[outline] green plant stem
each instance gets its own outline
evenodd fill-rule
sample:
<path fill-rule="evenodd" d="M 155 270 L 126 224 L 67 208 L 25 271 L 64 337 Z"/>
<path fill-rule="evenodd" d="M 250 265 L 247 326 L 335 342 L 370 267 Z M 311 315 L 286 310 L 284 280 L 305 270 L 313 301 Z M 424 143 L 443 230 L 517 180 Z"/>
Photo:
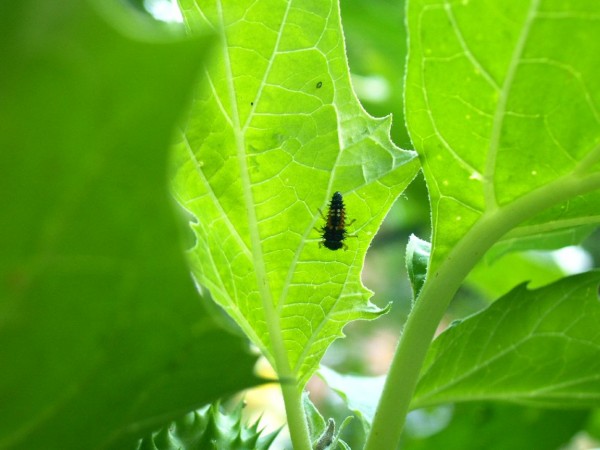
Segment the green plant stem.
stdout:
<path fill-rule="evenodd" d="M 309 434 L 307 421 L 302 402 L 302 389 L 298 389 L 295 383 L 287 383 L 282 379 L 281 386 L 285 407 L 288 426 L 294 450 L 312 450 L 312 446 Z"/>
<path fill-rule="evenodd" d="M 469 272 L 486 251 L 506 233 L 523 221 L 552 206 L 576 196 L 600 188 L 600 174 L 580 178 L 574 175 L 565 177 L 530 193 L 501 208 L 487 211 L 473 227 L 454 248 L 435 272 L 429 274 L 407 321 L 392 363 L 374 418 L 371 430 L 364 450 L 390 450 L 398 447 L 402 430 L 426 355 L 436 330 L 451 300 Z"/>

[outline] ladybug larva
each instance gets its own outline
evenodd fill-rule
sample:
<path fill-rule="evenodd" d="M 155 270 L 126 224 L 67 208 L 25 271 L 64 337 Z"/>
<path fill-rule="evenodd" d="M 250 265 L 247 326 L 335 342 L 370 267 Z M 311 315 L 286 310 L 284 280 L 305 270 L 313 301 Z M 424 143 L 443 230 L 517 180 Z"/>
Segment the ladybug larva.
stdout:
<path fill-rule="evenodd" d="M 322 238 L 320 245 L 332 250 L 337 250 L 341 248 L 347 249 L 347 245 L 343 242 L 348 235 L 345 227 L 352 224 L 354 220 L 347 224 L 345 223 L 346 219 L 346 213 L 342 195 L 340 192 L 335 192 L 329 204 L 328 212 L 326 218 L 320 210 L 321 215 L 326 222 L 324 226 L 318 231 L 322 233 Z"/>

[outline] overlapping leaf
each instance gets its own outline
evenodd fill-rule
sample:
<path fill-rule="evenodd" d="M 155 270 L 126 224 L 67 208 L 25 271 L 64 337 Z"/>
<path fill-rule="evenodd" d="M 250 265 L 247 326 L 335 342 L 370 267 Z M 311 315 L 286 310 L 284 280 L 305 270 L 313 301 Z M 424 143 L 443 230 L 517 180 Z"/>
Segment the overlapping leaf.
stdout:
<path fill-rule="evenodd" d="M 394 147 L 388 138 L 390 118 L 377 120 L 368 116 L 356 101 L 349 82 L 337 2 L 265 0 L 223 3 L 180 1 L 189 29 L 208 27 L 221 36 L 220 47 L 206 71 L 208 81 L 200 88 L 176 153 L 176 174 L 174 189 L 180 202 L 196 217 L 195 229 L 197 242 L 190 255 L 195 276 L 271 360 L 275 367 L 289 364 L 290 371 L 303 382 L 314 370 L 328 345 L 341 334 L 341 329 L 349 320 L 375 318 L 381 312 L 367 301 L 371 293 L 361 285 L 360 272 L 366 249 L 389 207 L 419 168 L 413 154 Z M 343 193 L 349 224 L 347 250 L 331 251 L 319 245 L 322 222 L 318 209 L 325 209 L 334 191 Z"/>
<path fill-rule="evenodd" d="M 450 328 L 435 340 L 429 353 L 413 402 L 414 407 L 450 402 L 476 400 L 503 400 L 540 406 L 565 407 L 598 407 L 600 403 L 600 305 L 598 298 L 599 272 L 591 272 L 586 274 L 570 277 L 543 288 L 531 291 L 522 286 L 516 288 L 484 311 Z"/>
<path fill-rule="evenodd" d="M 444 0 L 415 0 L 410 2 L 408 13 L 410 44 L 407 84 L 407 119 L 413 143 L 421 155 L 432 201 L 433 235 L 432 270 L 436 269 L 459 240 L 480 220 L 533 195 L 539 197 L 536 207 L 520 213 L 527 222 L 513 232 L 513 238 L 552 234 L 600 222 L 597 212 L 598 194 L 588 194 L 600 186 L 600 82 L 598 76 L 597 56 L 600 51 L 599 5 L 595 2 L 575 3 L 556 0 L 503 1 L 485 0 L 458 1 Z M 542 203 L 552 209 L 531 218 Z"/>
<path fill-rule="evenodd" d="M 132 39 L 115 30 L 87 1 L 30 0 L 2 3 L 0 18 L 3 35 L 0 45 L 0 229 L 0 449 L 70 449 L 127 448 L 126 444 L 170 419 L 224 395 L 257 383 L 252 374 L 254 359 L 243 340 L 222 331 L 203 308 L 187 267 L 167 183 L 166 162 L 171 134 L 195 78 L 209 40 L 175 41 L 155 27 L 146 27 L 144 35 L 129 16 L 104 4 L 136 38 Z M 146 42 L 141 36 L 151 36 L 154 42 Z"/>

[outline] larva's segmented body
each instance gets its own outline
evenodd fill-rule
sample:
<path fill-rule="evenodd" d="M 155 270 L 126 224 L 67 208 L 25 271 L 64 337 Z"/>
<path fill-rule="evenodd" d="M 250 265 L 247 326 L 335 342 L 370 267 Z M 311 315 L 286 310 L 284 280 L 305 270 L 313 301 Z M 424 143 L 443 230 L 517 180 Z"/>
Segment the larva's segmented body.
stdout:
<path fill-rule="evenodd" d="M 322 216 L 326 221 L 325 225 L 319 230 L 322 234 L 322 239 L 320 244 L 331 250 L 337 250 L 341 248 L 347 249 L 347 246 L 343 242 L 347 236 L 346 225 L 346 213 L 342 195 L 340 192 L 335 192 L 333 195 L 329 205 L 327 216 Z"/>

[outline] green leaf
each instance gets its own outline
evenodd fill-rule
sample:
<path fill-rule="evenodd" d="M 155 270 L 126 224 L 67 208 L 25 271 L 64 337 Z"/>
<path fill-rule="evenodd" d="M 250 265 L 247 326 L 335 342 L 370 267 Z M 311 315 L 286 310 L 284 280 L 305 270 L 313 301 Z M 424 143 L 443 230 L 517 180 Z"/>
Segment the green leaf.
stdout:
<path fill-rule="evenodd" d="M 558 0 L 503 1 L 483 0 L 460 1 L 414 0 L 409 3 L 408 16 L 410 43 L 406 90 L 409 133 L 422 159 L 432 205 L 433 237 L 431 271 L 436 271 L 459 241 L 479 222 L 488 222 L 499 230 L 495 240 L 521 222 L 522 226 L 513 231 L 521 238 L 599 224 L 597 206 L 600 194 L 590 192 L 600 187 L 600 91 L 597 56 L 600 52 L 600 29 L 597 22 L 600 6 L 597 2 L 575 3 Z"/>
<path fill-rule="evenodd" d="M 178 42 L 148 23 L 141 32 L 129 15 L 105 2 L 103 6 L 131 37 L 123 35 L 88 2 L 69 0 L 57 4 L 51 0 L 2 2 L 0 18 L 3 37 L 0 41 L 0 168 L 0 224 L 0 446 L 4 449 L 76 449 L 118 448 L 171 419 L 217 398 L 256 383 L 251 371 L 255 358 L 248 353 L 245 342 L 222 331 L 202 308 L 183 255 L 180 233 L 184 225 L 177 222 L 167 183 L 167 151 L 173 128 L 184 107 L 209 41 L 207 37 Z"/>
<path fill-rule="evenodd" d="M 600 407 L 600 334 L 597 327 L 600 322 L 600 303 L 598 299 L 598 285 L 600 281 L 600 272 L 591 272 L 586 274 L 570 277 L 541 289 L 529 291 L 523 286 L 518 287 L 480 313 L 448 329 L 433 342 L 412 404 L 413 408 L 449 402 L 480 400 L 500 400 L 547 407 Z"/>
<path fill-rule="evenodd" d="M 353 416 L 347 416 L 342 422 L 339 426 L 337 433 L 334 435 L 333 440 L 328 450 L 335 450 L 339 449 L 344 450 L 351 450 L 348 444 L 340 438 L 341 435 L 344 429 L 349 425 L 353 418 Z"/>
<path fill-rule="evenodd" d="M 523 225 L 515 229 L 503 237 L 498 243 L 494 245 L 486 255 L 485 259 L 490 262 L 494 261 L 507 253 L 512 252 L 528 250 L 554 250 L 573 245 L 578 245 L 588 237 L 596 229 L 596 225 L 572 226 L 546 232 L 544 228 L 552 228 L 552 224 L 546 224 L 546 226 L 540 227 Z"/>
<path fill-rule="evenodd" d="M 320 366 L 318 374 L 327 384 L 334 391 L 343 399 L 349 409 L 358 416 L 366 432 L 369 430 L 385 380 L 385 376 L 373 377 L 341 374 L 325 366 Z"/>
<path fill-rule="evenodd" d="M 199 91 L 176 153 L 176 176 L 173 188 L 181 204 L 195 215 L 198 222 L 192 224 L 198 240 L 190 255 L 194 275 L 270 360 L 280 377 L 293 377 L 301 387 L 316 368 L 329 343 L 342 335 L 342 328 L 351 320 L 376 318 L 383 312 L 367 301 L 372 294 L 362 285 L 360 274 L 366 251 L 390 206 L 419 170 L 415 154 L 398 149 L 389 140 L 390 118 L 374 119 L 365 113 L 352 93 L 344 51 L 337 1 L 320 1 L 307 4 L 265 0 L 212 5 L 188 0 L 180 2 L 189 28 L 193 31 L 206 26 L 218 32 L 221 42 L 214 62 L 206 68 L 207 80 Z M 319 209 L 326 211 L 332 194 L 338 190 L 344 197 L 348 237 L 345 242 L 348 248 L 332 251 L 320 245 L 322 221 Z"/>
<path fill-rule="evenodd" d="M 345 449 L 349 448 L 347 444 L 340 438 L 340 434 L 352 418 L 352 416 L 346 417 L 342 422 L 337 432 L 335 428 L 335 421 L 331 418 L 326 422 L 324 418 L 310 399 L 308 393 L 303 392 L 302 397 L 303 408 L 305 412 L 309 430 L 310 438 L 312 444 L 313 450 L 332 450 L 340 448 Z"/>
<path fill-rule="evenodd" d="M 307 392 L 303 392 L 302 397 L 303 408 L 305 412 L 309 429 L 310 436 L 311 442 L 315 442 L 321 435 L 323 431 L 326 427 L 326 422 L 323 416 L 312 402 Z"/>
<path fill-rule="evenodd" d="M 487 297 L 488 301 L 494 301 L 518 285 L 525 283 L 531 290 L 559 280 L 567 275 L 550 254 L 539 252 L 519 252 L 517 253 L 509 253 L 491 262 L 486 259 L 482 260 L 471 272 L 466 281 L 467 285 Z"/>
<path fill-rule="evenodd" d="M 414 235 L 411 235 L 406 250 L 406 263 L 407 271 L 413 291 L 414 298 L 416 298 L 425 281 L 427 274 L 427 270 L 431 249 L 431 244 L 428 242 L 420 239 Z"/>
<path fill-rule="evenodd" d="M 402 448 L 408 450 L 452 449 L 471 450 L 509 450 L 555 450 L 563 447 L 584 424 L 589 414 L 585 411 L 537 409 L 505 404 L 476 402 L 454 405 L 452 419 L 444 429 L 434 434 L 419 435 L 416 429 L 412 432 L 408 426 Z"/>

